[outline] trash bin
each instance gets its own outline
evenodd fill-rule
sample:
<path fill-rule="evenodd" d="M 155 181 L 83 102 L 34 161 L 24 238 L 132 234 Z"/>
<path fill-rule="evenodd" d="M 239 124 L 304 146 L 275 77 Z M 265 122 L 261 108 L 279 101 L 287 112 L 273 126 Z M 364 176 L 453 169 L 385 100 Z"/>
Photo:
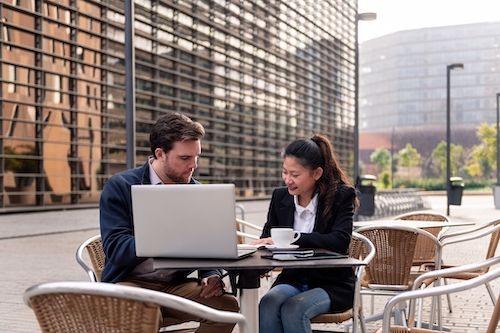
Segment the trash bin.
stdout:
<path fill-rule="evenodd" d="M 464 186 L 463 179 L 462 177 L 450 177 L 451 189 L 449 195 L 449 204 L 452 205 L 461 205 L 462 198 Z"/>
<path fill-rule="evenodd" d="M 357 215 L 373 216 L 375 211 L 375 197 L 376 187 L 372 184 L 378 179 L 373 175 L 366 174 L 360 177 L 357 185 L 359 205 Z"/>

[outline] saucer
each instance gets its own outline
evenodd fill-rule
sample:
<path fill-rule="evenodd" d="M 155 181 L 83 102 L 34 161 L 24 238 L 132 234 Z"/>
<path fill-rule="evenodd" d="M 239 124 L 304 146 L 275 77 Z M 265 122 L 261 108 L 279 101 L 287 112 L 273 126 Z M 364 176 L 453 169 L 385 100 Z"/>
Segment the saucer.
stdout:
<path fill-rule="evenodd" d="M 299 246 L 294 244 L 292 244 L 287 247 L 278 247 L 275 245 L 266 245 L 265 247 L 270 250 L 288 250 L 295 249 L 299 248 Z"/>

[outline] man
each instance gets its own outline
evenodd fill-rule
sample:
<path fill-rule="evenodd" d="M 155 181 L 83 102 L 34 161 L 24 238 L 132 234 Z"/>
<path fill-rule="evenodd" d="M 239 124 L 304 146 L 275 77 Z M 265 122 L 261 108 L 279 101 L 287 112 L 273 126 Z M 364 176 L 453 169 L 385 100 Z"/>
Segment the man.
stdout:
<path fill-rule="evenodd" d="M 112 176 L 105 185 L 100 200 L 100 225 L 103 247 L 106 257 L 106 262 L 102 275 L 102 281 L 136 286 L 161 291 L 187 298 L 220 310 L 238 311 L 238 305 L 235 297 L 223 293 L 224 285 L 221 280 L 219 270 L 199 271 L 201 281 L 186 278 L 193 271 L 177 270 L 153 270 L 153 259 L 136 257 L 133 229 L 133 214 L 131 206 L 131 185 L 138 184 L 175 184 L 179 183 L 200 184 L 191 175 L 196 168 L 198 159 L 201 152 L 201 141 L 205 133 L 202 125 L 181 114 L 170 113 L 160 117 L 153 126 L 150 135 L 150 146 L 153 154 L 142 167 L 125 171 Z M 162 309 L 163 318 L 176 319 L 180 321 L 201 321 L 197 333 L 218 333 L 231 332 L 235 324 L 216 323 L 171 309 Z M 168 207 L 158 207 L 164 217 L 168 219 Z"/>

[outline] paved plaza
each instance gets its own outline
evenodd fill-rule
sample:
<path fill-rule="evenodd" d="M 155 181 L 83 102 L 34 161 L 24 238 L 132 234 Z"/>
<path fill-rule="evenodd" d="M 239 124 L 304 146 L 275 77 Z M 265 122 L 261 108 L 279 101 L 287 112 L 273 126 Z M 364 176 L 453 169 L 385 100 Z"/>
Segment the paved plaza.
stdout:
<path fill-rule="evenodd" d="M 32 311 L 23 304 L 22 295 L 25 289 L 34 284 L 52 281 L 88 281 L 87 276 L 75 260 L 75 250 L 80 243 L 91 236 L 99 233 L 98 224 L 98 209 L 77 209 L 61 211 L 0 215 L 0 270 L 1 274 L 0 285 L 2 292 L 0 299 L 0 332 L 19 333 L 40 333 L 39 328 Z M 485 287 L 481 286 L 473 290 L 459 293 L 452 296 L 453 314 L 443 310 L 445 325 L 452 328 L 453 332 L 467 333 L 484 332 L 493 308 Z M 457 221 L 471 221 L 478 224 L 500 218 L 500 210 L 495 209 L 492 194 L 470 195 L 466 193 L 460 206 L 450 206 L 450 219 Z M 451 246 L 445 249 L 444 260 L 446 264 L 462 264 L 483 260 L 489 239 L 483 239 L 464 245 Z M 240 202 L 245 208 L 245 219 L 253 223 L 261 225 L 265 222 L 268 201 L 246 201 Z M 433 211 L 446 213 L 446 196 L 428 196 Z M 377 297 L 374 306 L 374 312 L 380 312 L 388 298 Z M 500 293 L 500 281 L 493 281 L 492 286 L 496 293 Z M 368 325 L 370 333 L 380 326 L 379 321 Z M 265 292 L 270 284 L 264 280 L 260 289 L 261 293 Z M 364 299 L 365 311 L 369 311 L 370 298 Z M 341 330 L 341 326 L 330 325 L 327 327 Z M 469 227 L 455 227 L 453 231 Z M 443 307 L 447 302 L 443 297 Z"/>

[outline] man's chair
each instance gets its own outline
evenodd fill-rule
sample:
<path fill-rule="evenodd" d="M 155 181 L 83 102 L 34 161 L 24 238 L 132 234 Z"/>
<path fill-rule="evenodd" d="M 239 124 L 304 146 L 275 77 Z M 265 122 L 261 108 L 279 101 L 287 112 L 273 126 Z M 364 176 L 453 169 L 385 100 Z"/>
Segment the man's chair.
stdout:
<path fill-rule="evenodd" d="M 433 242 L 437 248 L 435 257 L 437 268 L 440 264 L 440 244 L 436 237 L 424 230 L 419 229 L 406 226 L 370 226 L 357 229 L 357 232 L 365 236 L 374 244 L 376 252 L 374 257 L 364 270 L 364 275 L 361 282 L 362 287 L 361 292 L 362 295 L 381 295 L 390 296 L 409 291 L 414 284 L 413 280 L 416 276 L 411 274 L 411 269 L 413 265 L 413 259 L 418 236 L 424 236 Z M 394 319 L 396 323 L 401 323 L 405 322 L 404 308 L 400 304 L 393 312 Z M 366 322 L 382 319 L 382 312 L 365 318 Z M 433 283 L 435 279 L 427 279 L 422 281 L 418 286 L 423 288 Z"/>
<path fill-rule="evenodd" d="M 146 289 L 128 286 L 104 283 L 80 282 L 52 282 L 34 286 L 26 290 L 23 297 L 26 305 L 33 309 L 42 333 L 66 333 L 70 332 L 87 333 L 107 333 L 111 332 L 122 333 L 158 333 L 161 323 L 161 307 L 173 308 L 203 318 L 225 323 L 238 323 L 241 330 L 246 330 L 246 320 L 240 313 L 217 310 L 181 297 Z"/>
<path fill-rule="evenodd" d="M 238 243 L 240 244 L 244 244 L 249 242 L 250 241 L 260 239 L 260 236 L 262 232 L 263 228 L 250 222 L 240 219 L 237 218 L 236 221 L 237 229 Z M 255 233 L 250 233 L 251 229 Z M 258 232 L 258 235 L 254 234 Z"/>
<path fill-rule="evenodd" d="M 101 282 L 101 274 L 104 268 L 105 262 L 105 256 L 102 245 L 101 235 L 95 235 L 81 243 L 76 252 L 76 259 L 77 261 L 87 273 L 91 282 Z M 163 326 L 160 330 L 160 332 L 170 332 L 172 333 L 177 332 L 179 333 L 184 332 L 186 333 L 195 331 L 196 327 L 188 329 L 178 329 L 171 330 L 170 326 L 181 324 L 177 319 L 166 317 L 163 322 Z M 87 249 L 92 268 L 85 262 L 83 252 Z M 193 322 L 194 325 L 198 325 Z"/>
<path fill-rule="evenodd" d="M 443 278 L 459 274 L 481 270 L 486 270 L 487 273 L 459 283 L 418 290 L 415 288 L 411 291 L 400 294 L 395 296 L 388 301 L 384 309 L 382 327 L 378 329 L 375 333 L 406 333 L 410 332 L 417 333 L 443 333 L 440 331 L 418 328 L 414 327 L 415 319 L 414 313 L 415 305 L 415 301 L 424 297 L 440 297 L 441 295 L 453 293 L 471 289 L 483 284 L 487 284 L 494 279 L 500 277 L 500 267 L 496 267 L 495 269 L 489 270 L 490 266 L 495 265 L 500 263 L 500 257 L 494 257 L 482 262 L 459 266 L 427 272 L 419 277 L 414 281 L 417 286 L 419 282 L 429 278 Z M 410 301 L 409 314 L 407 325 L 391 325 L 391 315 L 394 308 L 398 303 Z M 500 319 L 500 302 L 497 301 L 490 319 L 486 333 L 492 333 L 496 332 Z"/>
<path fill-rule="evenodd" d="M 87 273 L 91 282 L 100 282 L 101 278 L 101 274 L 105 264 L 105 255 L 102 248 L 102 244 L 101 235 L 96 235 L 86 240 L 77 248 L 76 255 L 76 259 L 77 261 Z M 87 250 L 92 268 L 85 262 L 83 254 L 85 250 Z"/>
<path fill-rule="evenodd" d="M 353 319 L 353 333 L 357 333 L 358 329 L 357 320 L 359 320 L 362 332 L 366 333 L 367 331 L 362 310 L 360 303 L 360 283 L 364 268 L 372 259 L 375 255 L 375 247 L 369 239 L 362 235 L 356 232 L 352 232 L 352 239 L 350 244 L 349 255 L 354 258 L 363 260 L 364 265 L 355 268 L 355 273 L 356 281 L 354 294 L 353 307 L 341 313 L 328 313 L 319 315 L 311 319 L 311 323 L 342 323 Z M 320 332 L 322 331 L 314 330 L 314 332 Z M 362 252 L 366 254 L 362 256 Z"/>

